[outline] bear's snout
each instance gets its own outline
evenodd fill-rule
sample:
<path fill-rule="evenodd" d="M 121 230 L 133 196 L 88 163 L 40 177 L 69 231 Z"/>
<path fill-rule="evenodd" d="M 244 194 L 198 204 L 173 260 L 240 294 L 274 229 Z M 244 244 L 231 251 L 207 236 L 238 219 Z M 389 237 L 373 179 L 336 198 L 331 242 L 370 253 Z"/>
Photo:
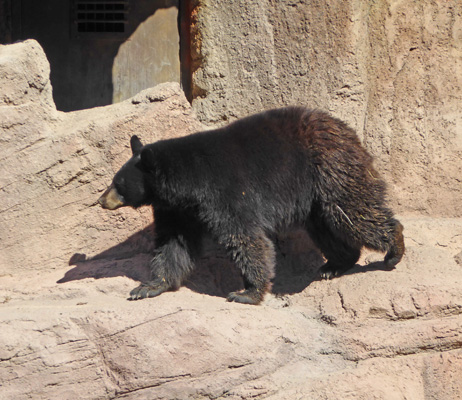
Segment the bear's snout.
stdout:
<path fill-rule="evenodd" d="M 125 204 L 123 197 L 118 193 L 115 187 L 111 184 L 108 188 L 98 200 L 98 203 L 105 209 L 114 210 L 118 208 L 123 207 Z"/>

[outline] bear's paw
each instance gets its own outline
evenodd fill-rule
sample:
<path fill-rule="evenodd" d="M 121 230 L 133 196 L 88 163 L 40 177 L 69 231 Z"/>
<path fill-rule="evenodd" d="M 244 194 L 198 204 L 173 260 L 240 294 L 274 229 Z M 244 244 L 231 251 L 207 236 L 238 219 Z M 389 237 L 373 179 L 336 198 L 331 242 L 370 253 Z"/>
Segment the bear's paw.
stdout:
<path fill-rule="evenodd" d="M 262 295 L 257 292 L 259 291 L 255 290 L 245 290 L 241 292 L 232 292 L 228 294 L 227 301 L 230 302 L 235 302 L 245 304 L 258 305 L 262 300 Z"/>
<path fill-rule="evenodd" d="M 145 298 L 155 297 L 168 290 L 169 286 L 164 279 L 158 279 L 144 283 L 143 283 L 131 291 L 128 300 L 139 300 Z"/>

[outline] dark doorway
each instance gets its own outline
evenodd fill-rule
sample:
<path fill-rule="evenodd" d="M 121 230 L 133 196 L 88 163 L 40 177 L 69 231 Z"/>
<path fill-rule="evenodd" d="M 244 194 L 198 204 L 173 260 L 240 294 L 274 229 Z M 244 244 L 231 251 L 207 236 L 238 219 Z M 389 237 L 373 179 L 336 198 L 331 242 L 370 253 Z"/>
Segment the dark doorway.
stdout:
<path fill-rule="evenodd" d="M 53 88 L 53 96 L 58 110 L 71 111 L 107 105 L 127 99 L 142 90 L 167 81 L 181 82 L 179 15 L 180 0 L 0 0 L 5 7 L 9 2 L 10 14 L 10 32 L 1 41 L 9 40 L 14 41 L 32 38 L 37 40 L 44 49 L 51 66 L 51 81 Z"/>

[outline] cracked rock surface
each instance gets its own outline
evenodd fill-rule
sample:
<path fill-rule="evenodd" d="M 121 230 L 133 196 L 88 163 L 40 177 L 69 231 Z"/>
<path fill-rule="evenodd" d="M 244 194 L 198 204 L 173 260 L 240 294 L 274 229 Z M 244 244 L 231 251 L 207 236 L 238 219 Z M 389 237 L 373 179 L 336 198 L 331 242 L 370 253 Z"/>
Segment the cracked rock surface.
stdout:
<path fill-rule="evenodd" d="M 201 128 L 177 84 L 163 84 L 116 105 L 66 114 L 56 111 L 52 101 L 48 64 L 40 47 L 34 40 L 0 48 L 0 194 L 0 399 L 240 399 L 424 399 L 453 400 L 462 393 L 462 218 L 435 218 L 404 213 L 399 216 L 405 227 L 406 255 L 392 272 L 383 266 L 381 253 L 364 252 L 358 265 L 345 275 L 330 281 L 318 281 L 316 272 L 323 260 L 304 232 L 294 230 L 277 238 L 278 264 L 272 294 L 268 294 L 260 307 L 225 302 L 226 293 L 243 287 L 237 271 L 213 243 L 209 243 L 196 271 L 179 291 L 136 302 L 127 301 L 128 292 L 148 275 L 147 265 L 152 249 L 152 217 L 150 209 L 105 211 L 94 205 L 98 197 L 130 154 L 128 139 L 135 132 L 147 143 L 162 138 L 185 135 Z"/>

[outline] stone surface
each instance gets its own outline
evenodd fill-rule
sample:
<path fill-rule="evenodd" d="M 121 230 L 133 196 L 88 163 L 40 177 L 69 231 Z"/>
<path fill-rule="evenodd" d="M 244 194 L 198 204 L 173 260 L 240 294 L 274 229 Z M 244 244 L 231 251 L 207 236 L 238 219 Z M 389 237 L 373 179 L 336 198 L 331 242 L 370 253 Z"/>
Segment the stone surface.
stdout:
<path fill-rule="evenodd" d="M 460 262 L 462 219 L 405 215 L 400 217 L 405 227 L 406 255 L 394 271 L 384 269 L 382 255 L 365 251 L 357 267 L 344 276 L 330 281 L 318 281 L 316 273 L 323 260 L 304 232 L 294 231 L 277 238 L 278 266 L 272 294 L 268 294 L 260 307 L 225 302 L 226 293 L 243 287 L 238 273 L 221 251 L 211 242 L 196 271 L 179 291 L 136 302 L 126 300 L 129 291 L 148 276 L 147 264 L 152 250 L 152 218 L 150 209 L 105 211 L 95 205 L 97 198 L 130 154 L 128 139 L 134 132 L 147 142 L 187 134 L 201 128 L 177 84 L 163 84 L 116 105 L 66 114 L 57 112 L 52 102 L 46 58 L 36 42 L 28 41 L 0 48 L 0 132 L 0 194 L 0 399 L 9 399 L 245 399 L 426 399 L 453 400 L 462 393 L 462 269 Z"/>
<path fill-rule="evenodd" d="M 284 105 L 303 105 L 325 109 L 347 122 L 356 130 L 366 146 L 376 158 L 378 168 L 389 183 L 393 204 L 398 211 L 438 216 L 455 217 L 462 215 L 462 162 L 462 94 L 462 2 L 419 0 L 406 1 L 386 0 L 373 1 L 353 0 L 314 1 L 310 0 L 242 0 L 236 1 L 200 0 L 195 10 L 195 57 L 197 61 L 193 75 L 194 108 L 200 120 L 208 125 L 221 124 L 261 110 Z"/>
<path fill-rule="evenodd" d="M 133 276 L 147 274 L 148 255 L 128 256 L 123 246 L 114 250 L 111 258 L 82 261 L 71 267 L 55 262 L 56 269 L 2 276 L 0 303 L 0 377 L 2 398 L 27 399 L 188 399 L 249 398 L 290 399 L 299 398 L 322 399 L 457 399 L 462 389 L 460 374 L 462 370 L 462 270 L 453 257 L 461 245 L 462 220 L 402 218 L 408 232 L 406 256 L 394 271 L 385 271 L 379 254 L 366 253 L 356 268 L 347 275 L 331 281 L 318 281 L 315 274 L 321 260 L 314 249 L 299 249 L 306 241 L 302 233 L 296 232 L 281 240 L 274 294 L 268 294 L 260 307 L 225 302 L 226 292 L 242 285 L 233 266 L 211 247 L 184 288 L 152 299 L 135 302 L 126 301 L 127 293 L 135 284 Z M 446 241 L 438 246 L 431 237 L 418 234 L 423 230 L 447 233 Z M 136 222 L 141 217 L 134 215 L 128 223 Z"/>

